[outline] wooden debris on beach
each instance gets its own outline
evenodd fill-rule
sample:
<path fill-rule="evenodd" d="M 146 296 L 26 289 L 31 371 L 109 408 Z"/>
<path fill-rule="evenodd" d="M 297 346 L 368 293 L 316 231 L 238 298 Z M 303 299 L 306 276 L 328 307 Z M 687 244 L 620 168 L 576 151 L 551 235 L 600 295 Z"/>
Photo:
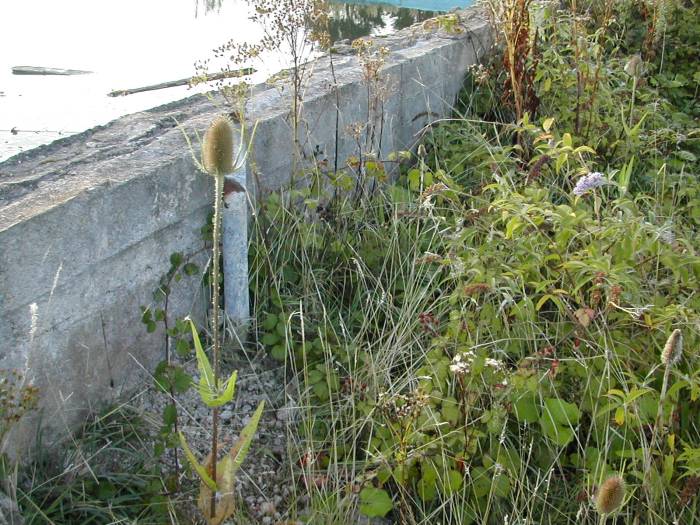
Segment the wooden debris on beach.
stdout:
<path fill-rule="evenodd" d="M 91 74 L 91 71 L 68 69 L 53 68 L 33 66 L 15 66 L 11 68 L 14 75 L 48 75 L 69 76 L 76 75 Z"/>
<path fill-rule="evenodd" d="M 246 68 L 237 70 L 223 72 L 209 75 L 205 78 L 201 77 L 192 77 L 160 83 L 137 88 L 110 91 L 107 95 L 111 97 L 124 96 L 132 94 L 181 86 L 191 85 L 197 82 L 208 82 L 232 78 L 237 78 L 253 74 L 256 70 L 252 68 Z"/>

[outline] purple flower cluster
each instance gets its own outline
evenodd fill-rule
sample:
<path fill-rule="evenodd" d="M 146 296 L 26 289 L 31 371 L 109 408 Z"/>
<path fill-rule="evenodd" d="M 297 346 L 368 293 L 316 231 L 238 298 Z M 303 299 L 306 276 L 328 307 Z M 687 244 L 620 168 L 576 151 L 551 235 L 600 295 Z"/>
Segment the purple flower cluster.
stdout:
<path fill-rule="evenodd" d="M 604 185 L 607 182 L 602 173 L 596 172 L 590 172 L 578 180 L 572 194 L 580 197 L 589 191 Z"/>

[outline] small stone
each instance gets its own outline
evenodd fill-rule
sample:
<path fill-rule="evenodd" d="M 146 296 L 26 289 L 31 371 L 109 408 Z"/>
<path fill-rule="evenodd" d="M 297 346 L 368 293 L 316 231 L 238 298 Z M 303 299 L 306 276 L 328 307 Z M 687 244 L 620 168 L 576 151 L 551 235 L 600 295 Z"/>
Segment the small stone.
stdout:
<path fill-rule="evenodd" d="M 272 516 L 276 513 L 276 509 L 275 504 L 271 501 L 267 501 L 263 502 L 260 508 L 260 512 L 264 515 Z"/>
<path fill-rule="evenodd" d="M 222 411 L 220 415 L 221 420 L 225 422 L 226 422 L 230 421 L 233 417 L 233 413 L 231 410 L 225 409 L 227 410 Z"/>

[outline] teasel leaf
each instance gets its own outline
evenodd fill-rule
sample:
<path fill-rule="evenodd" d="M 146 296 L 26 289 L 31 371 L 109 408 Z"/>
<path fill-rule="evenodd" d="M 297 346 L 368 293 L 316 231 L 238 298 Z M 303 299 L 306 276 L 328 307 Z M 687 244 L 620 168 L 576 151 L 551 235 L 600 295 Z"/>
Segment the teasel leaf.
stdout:
<path fill-rule="evenodd" d="M 204 484 L 206 484 L 211 490 L 216 491 L 217 489 L 217 484 L 209 475 L 205 466 L 199 463 L 189 447 L 183 433 L 179 432 L 180 443 L 188 460 Z"/>
<path fill-rule="evenodd" d="M 235 474 L 247 456 L 251 444 L 263 412 L 265 403 L 263 399 L 259 404 L 254 414 L 241 432 L 237 441 L 233 446 L 229 454 L 232 460 L 232 473 Z"/>
<path fill-rule="evenodd" d="M 215 397 L 217 394 L 217 388 L 212 367 L 204 351 L 196 328 L 192 320 L 188 319 L 190 323 L 197 361 L 200 374 L 200 383 L 199 392 L 205 402 L 204 396 L 211 398 Z"/>

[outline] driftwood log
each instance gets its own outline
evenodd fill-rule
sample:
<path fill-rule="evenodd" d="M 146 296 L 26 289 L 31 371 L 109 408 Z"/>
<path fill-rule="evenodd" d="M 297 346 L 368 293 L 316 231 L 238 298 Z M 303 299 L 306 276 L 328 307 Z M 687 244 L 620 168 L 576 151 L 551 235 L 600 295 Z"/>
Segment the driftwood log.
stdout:
<path fill-rule="evenodd" d="M 33 66 L 15 66 L 11 68 L 14 75 L 54 75 L 65 76 L 89 74 L 93 72 L 89 71 L 68 69 L 53 68 Z"/>
<path fill-rule="evenodd" d="M 207 82 L 232 78 L 237 78 L 253 74 L 256 70 L 252 68 L 246 68 L 237 70 L 223 72 L 209 75 L 205 77 L 192 77 L 160 83 L 137 88 L 118 90 L 114 90 L 107 94 L 111 97 L 124 96 L 132 94 L 162 89 L 180 86 L 191 85 L 197 82 L 202 81 Z"/>

